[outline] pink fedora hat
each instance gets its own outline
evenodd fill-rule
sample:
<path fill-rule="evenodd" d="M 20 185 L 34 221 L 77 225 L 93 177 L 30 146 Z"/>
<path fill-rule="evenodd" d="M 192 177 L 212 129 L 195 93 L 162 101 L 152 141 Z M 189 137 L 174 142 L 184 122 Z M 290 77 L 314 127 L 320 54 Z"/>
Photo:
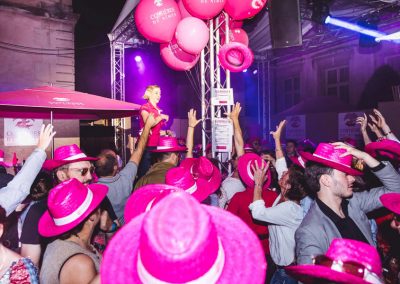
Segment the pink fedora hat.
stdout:
<path fill-rule="evenodd" d="M 150 210 L 153 206 L 161 200 L 172 192 L 181 191 L 183 190 L 172 185 L 160 184 L 150 184 L 139 188 L 133 192 L 126 202 L 124 213 L 124 217 L 125 223 L 127 223 L 134 218 L 139 215 Z"/>
<path fill-rule="evenodd" d="M 55 169 L 59 167 L 70 163 L 82 161 L 94 161 L 98 160 L 98 158 L 90 157 L 86 156 L 76 144 L 71 144 L 73 145 L 66 145 L 58 147 L 54 152 L 54 157 L 55 158 L 46 160 L 43 165 L 43 168 L 50 171 Z"/>
<path fill-rule="evenodd" d="M 383 283 L 381 279 L 382 273 L 382 267 L 380 258 L 378 253 L 374 247 L 363 242 L 346 239 L 334 239 L 325 255 L 321 255 L 314 258 L 314 265 L 306 265 L 290 266 L 284 269 L 292 276 L 304 283 L 314 283 L 315 280 L 328 280 L 335 283 L 350 283 L 354 284 L 377 283 Z"/>
<path fill-rule="evenodd" d="M 48 200 L 48 209 L 39 220 L 38 228 L 41 235 L 45 237 L 50 237 L 59 235 L 72 229 L 82 222 L 101 202 L 108 192 L 108 187 L 100 184 L 93 184 L 86 186 L 81 183 L 77 179 L 73 178 L 62 183 L 53 188 L 49 193 Z"/>
<path fill-rule="evenodd" d="M 13 165 L 13 163 L 11 162 L 5 162 L 4 158 L 5 156 L 5 155 L 4 151 L 0 149 L 0 165 L 4 167 L 12 167 Z"/>
<path fill-rule="evenodd" d="M 180 166 L 180 167 L 171 168 L 167 173 L 165 179 L 166 184 L 178 187 L 182 189 L 193 196 L 200 202 L 204 200 L 211 194 L 215 191 L 214 187 L 206 185 L 207 181 L 203 180 L 195 179 L 191 173 L 189 169 Z"/>
<path fill-rule="evenodd" d="M 350 155 L 344 157 L 340 157 L 340 155 L 346 152 L 344 149 L 335 149 L 333 145 L 329 143 L 320 143 L 313 154 L 306 152 L 301 153 L 302 157 L 308 161 L 313 161 L 324 165 L 343 172 L 353 176 L 362 175 L 363 173 L 351 167 L 352 161 L 352 156 Z"/>
<path fill-rule="evenodd" d="M 400 160 L 400 144 L 399 142 L 387 139 L 380 140 L 382 141 L 368 143 L 365 147 L 365 151 L 375 158 L 380 156 L 382 157 L 386 157 L 393 160 Z"/>
<path fill-rule="evenodd" d="M 254 177 L 251 168 L 252 165 L 255 165 L 255 162 L 257 162 L 259 166 L 266 163 L 260 156 L 254 153 L 247 153 L 245 154 L 239 158 L 238 163 L 238 170 L 240 177 L 247 187 L 249 187 L 254 188 L 255 184 L 254 183 Z M 268 188 L 271 183 L 271 172 L 269 168 L 266 174 L 267 175 L 267 179 L 263 187 L 264 189 Z"/>
<path fill-rule="evenodd" d="M 186 158 L 181 162 L 180 166 L 188 170 L 192 175 L 196 181 L 197 186 L 200 191 L 197 196 L 198 200 L 203 200 L 219 188 L 222 180 L 222 176 L 220 171 L 210 160 L 203 156 L 198 158 Z"/>
<path fill-rule="evenodd" d="M 400 193 L 388 193 L 381 196 L 380 195 L 380 199 L 384 207 L 397 214 L 400 214 Z"/>
<path fill-rule="evenodd" d="M 106 248 L 101 267 L 101 280 L 103 284 L 113 283 L 117 284 L 128 283 L 218 283 L 222 284 L 249 283 L 264 284 L 266 266 L 265 257 L 262 247 L 256 236 L 246 224 L 237 217 L 226 211 L 212 206 L 202 205 L 190 195 L 184 192 L 173 192 L 158 203 L 149 211 L 136 217 L 118 231 Z"/>
<path fill-rule="evenodd" d="M 300 156 L 291 156 L 290 159 L 292 162 L 294 164 L 303 168 L 305 168 L 305 165 L 307 161 L 306 159 L 302 157 L 302 153 L 305 153 L 303 152 L 299 152 Z"/>
<path fill-rule="evenodd" d="M 159 139 L 159 141 L 156 149 L 151 151 L 152 152 L 183 152 L 187 151 L 187 148 L 184 146 L 180 146 L 176 137 L 162 136 Z"/>

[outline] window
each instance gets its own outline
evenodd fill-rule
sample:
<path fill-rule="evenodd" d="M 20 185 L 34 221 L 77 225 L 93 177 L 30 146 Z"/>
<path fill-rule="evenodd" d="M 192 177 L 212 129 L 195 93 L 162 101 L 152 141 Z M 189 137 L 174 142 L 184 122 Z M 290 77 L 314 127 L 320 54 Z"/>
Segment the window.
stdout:
<path fill-rule="evenodd" d="M 349 70 L 348 66 L 344 66 L 326 70 L 325 79 L 325 90 L 324 95 L 329 96 L 335 96 L 344 102 L 348 103 L 350 99 L 349 88 Z"/>
<path fill-rule="evenodd" d="M 299 76 L 293 76 L 295 77 L 288 78 L 284 80 L 284 98 L 283 109 L 287 109 L 299 103 L 300 101 L 300 80 Z"/>

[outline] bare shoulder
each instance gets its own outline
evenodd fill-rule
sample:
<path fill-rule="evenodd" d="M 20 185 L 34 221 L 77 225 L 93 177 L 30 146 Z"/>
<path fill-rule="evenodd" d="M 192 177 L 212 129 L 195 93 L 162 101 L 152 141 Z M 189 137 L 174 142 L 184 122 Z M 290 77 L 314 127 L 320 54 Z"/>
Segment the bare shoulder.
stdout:
<path fill-rule="evenodd" d="M 67 260 L 63 266 L 60 272 L 60 283 L 88 283 L 96 276 L 97 272 L 93 260 L 88 256 L 84 254 L 76 254 Z"/>

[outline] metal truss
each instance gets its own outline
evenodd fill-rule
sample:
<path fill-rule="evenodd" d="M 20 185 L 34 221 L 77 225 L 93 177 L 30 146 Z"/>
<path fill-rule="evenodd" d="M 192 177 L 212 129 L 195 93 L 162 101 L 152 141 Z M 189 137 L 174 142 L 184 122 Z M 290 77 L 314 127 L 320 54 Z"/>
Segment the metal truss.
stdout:
<path fill-rule="evenodd" d="M 208 44 L 204 49 L 201 54 L 200 70 L 201 98 L 202 124 L 202 143 L 203 155 L 205 155 L 206 148 L 208 144 L 211 144 L 212 137 L 216 134 L 213 124 L 215 118 L 221 118 L 224 113 L 231 111 L 232 106 L 213 105 L 211 102 L 212 93 L 214 89 L 230 89 L 230 74 L 229 70 L 224 70 L 221 66 L 218 59 L 218 55 L 221 44 L 221 36 L 225 36 L 225 42 L 229 42 L 229 16 L 223 11 L 223 17 L 217 17 L 208 21 L 208 23 L 210 34 L 210 39 Z M 212 151 L 212 158 L 218 158 L 222 167 L 230 173 L 230 166 L 228 162 L 231 158 L 231 153 L 226 154 Z M 224 25 L 225 29 L 220 29 Z"/>

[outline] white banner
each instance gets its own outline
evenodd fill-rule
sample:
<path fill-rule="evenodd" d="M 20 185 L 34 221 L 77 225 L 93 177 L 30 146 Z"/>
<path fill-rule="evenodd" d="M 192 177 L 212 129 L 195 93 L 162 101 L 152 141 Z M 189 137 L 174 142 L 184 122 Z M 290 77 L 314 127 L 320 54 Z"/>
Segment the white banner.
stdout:
<path fill-rule="evenodd" d="M 286 139 L 292 139 L 297 141 L 301 141 L 305 139 L 306 137 L 306 119 L 305 115 L 293 115 L 295 116 L 290 116 L 286 117 Z"/>
<path fill-rule="evenodd" d="M 233 130 L 233 126 L 230 120 L 226 118 L 214 118 L 213 122 L 212 151 L 215 152 L 231 152 L 232 150 L 232 142 Z"/>
<path fill-rule="evenodd" d="M 350 138 L 354 139 L 358 142 L 362 142 L 362 135 L 360 129 L 360 125 L 356 123 L 356 118 L 359 117 L 363 116 L 364 112 L 348 112 L 344 113 L 339 113 L 338 116 L 338 139 L 341 140 L 348 138 Z"/>
<path fill-rule="evenodd" d="M 16 118 L 12 119 L 8 118 L 4 118 L 4 146 L 33 146 L 37 144 L 40 133 L 40 130 L 43 123 L 43 119 L 28 119 Z"/>
<path fill-rule="evenodd" d="M 233 95 L 233 89 L 231 88 L 227 89 L 212 89 L 211 102 L 212 105 L 232 105 L 234 104 Z"/>

